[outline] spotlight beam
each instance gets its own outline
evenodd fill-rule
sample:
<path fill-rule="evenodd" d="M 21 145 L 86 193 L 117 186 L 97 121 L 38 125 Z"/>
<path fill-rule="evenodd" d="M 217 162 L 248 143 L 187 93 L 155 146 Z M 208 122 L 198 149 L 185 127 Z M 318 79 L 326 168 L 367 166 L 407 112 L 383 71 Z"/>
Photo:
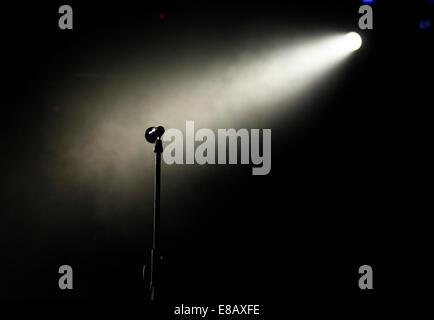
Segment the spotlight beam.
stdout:
<path fill-rule="evenodd" d="M 89 111 L 89 126 L 78 117 L 63 133 L 61 139 L 69 144 L 68 155 L 59 158 L 58 167 L 68 167 L 60 173 L 56 173 L 60 177 L 67 172 L 76 185 L 86 185 L 95 192 L 97 203 L 111 203 L 114 194 L 124 194 L 123 200 L 127 203 L 143 185 L 137 173 L 144 169 L 150 172 L 151 166 L 143 167 L 143 140 L 131 137 L 139 137 L 144 125 L 154 123 L 163 123 L 170 128 L 184 128 L 186 120 L 193 120 L 203 128 L 225 128 L 247 126 L 251 118 L 260 120 L 269 116 L 287 114 L 300 102 L 316 95 L 315 86 L 324 82 L 331 71 L 360 47 L 361 42 L 355 34 L 342 33 L 316 37 L 306 35 L 300 40 L 279 37 L 279 41 L 256 41 L 230 50 L 223 46 L 220 51 L 207 51 L 201 47 L 189 55 L 197 54 L 197 60 L 184 65 L 182 59 L 178 59 L 159 72 L 154 72 L 151 65 L 146 65 L 145 72 L 121 83 L 115 80 L 84 101 L 82 92 L 77 92 L 73 98 Z M 104 105 L 104 116 L 91 110 L 100 110 L 99 105 Z M 100 210 L 101 216 L 107 217 L 107 210 Z M 148 63 L 141 60 L 136 64 Z"/>

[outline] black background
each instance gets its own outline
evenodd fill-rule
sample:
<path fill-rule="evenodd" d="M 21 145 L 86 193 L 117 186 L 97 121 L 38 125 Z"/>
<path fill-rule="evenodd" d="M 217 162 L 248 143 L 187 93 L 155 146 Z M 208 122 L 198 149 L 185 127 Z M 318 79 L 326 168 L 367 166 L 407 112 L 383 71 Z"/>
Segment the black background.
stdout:
<path fill-rule="evenodd" d="M 429 163 L 432 69 L 432 31 L 418 29 L 419 19 L 432 16 L 432 8 L 421 1 L 400 6 L 382 2 L 374 4 L 374 30 L 358 30 L 364 38 L 364 45 L 345 67 L 345 78 L 322 103 L 321 109 L 300 129 L 287 128 L 283 122 L 273 127 L 272 170 L 268 176 L 252 176 L 245 167 L 190 179 L 184 182 L 191 186 L 170 199 L 163 197 L 163 248 L 165 260 L 164 298 L 174 303 L 261 303 L 269 313 L 279 302 L 285 310 L 305 305 L 333 310 L 350 305 L 362 310 L 389 297 L 404 297 L 426 285 L 431 278 L 426 248 L 429 238 L 424 220 L 429 211 L 421 202 L 428 193 L 429 177 L 425 165 Z M 131 34 L 176 42 L 177 35 L 206 30 L 223 39 L 238 28 L 255 24 L 292 23 L 305 28 L 337 27 L 357 31 L 359 1 L 252 2 L 228 3 L 193 2 L 150 4 L 143 2 L 71 2 L 74 13 L 74 31 L 60 31 L 57 26 L 59 2 L 5 5 L 1 6 L 3 99 L 2 104 L 2 183 L 0 293 L 1 299 L 114 299 L 143 302 L 147 286 L 141 279 L 141 265 L 148 263 L 151 244 L 151 226 L 144 223 L 135 227 L 143 229 L 143 235 L 131 237 L 113 235 L 91 218 L 92 205 L 85 194 L 72 208 L 58 200 L 40 170 L 44 152 L 44 139 L 49 139 L 51 130 L 69 121 L 66 114 L 60 119 L 38 99 L 42 90 L 54 90 L 68 82 L 65 75 L 72 72 L 83 48 L 98 41 L 102 56 L 109 54 Z M 59 291 L 57 268 L 63 264 L 71 264 L 75 269 L 74 291 Z M 370 264 L 374 271 L 374 291 L 361 291 L 358 287 L 358 266 Z M 177 234 L 164 234 L 164 210 L 178 213 L 185 221 Z M 32 189 L 47 194 L 43 206 L 31 196 Z M 139 206 L 125 209 L 126 220 L 129 210 L 142 210 L 144 214 L 152 214 L 152 207 Z M 48 220 L 47 211 L 68 218 Z M 162 50 L 157 40 L 154 51 Z M 34 241 L 46 237 L 46 242 Z"/>

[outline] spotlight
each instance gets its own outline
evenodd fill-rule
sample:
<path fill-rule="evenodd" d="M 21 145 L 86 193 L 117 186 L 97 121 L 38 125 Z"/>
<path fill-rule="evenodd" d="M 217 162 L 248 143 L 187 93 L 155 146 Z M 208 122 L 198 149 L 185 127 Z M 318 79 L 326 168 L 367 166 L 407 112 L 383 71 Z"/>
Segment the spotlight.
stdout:
<path fill-rule="evenodd" d="M 355 32 L 349 32 L 345 37 L 345 47 L 350 51 L 354 51 L 358 50 L 361 46 L 362 44 L 362 40 L 359 34 Z"/>

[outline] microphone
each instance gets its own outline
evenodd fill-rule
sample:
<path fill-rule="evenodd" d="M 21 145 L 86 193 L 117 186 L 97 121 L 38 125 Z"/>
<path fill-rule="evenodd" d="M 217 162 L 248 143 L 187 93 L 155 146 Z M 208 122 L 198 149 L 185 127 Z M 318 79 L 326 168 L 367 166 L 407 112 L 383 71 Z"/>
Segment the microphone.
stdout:
<path fill-rule="evenodd" d="M 165 131 L 164 127 L 160 126 L 156 127 L 151 127 L 145 130 L 145 139 L 150 143 L 155 143 L 155 141 L 163 135 Z"/>

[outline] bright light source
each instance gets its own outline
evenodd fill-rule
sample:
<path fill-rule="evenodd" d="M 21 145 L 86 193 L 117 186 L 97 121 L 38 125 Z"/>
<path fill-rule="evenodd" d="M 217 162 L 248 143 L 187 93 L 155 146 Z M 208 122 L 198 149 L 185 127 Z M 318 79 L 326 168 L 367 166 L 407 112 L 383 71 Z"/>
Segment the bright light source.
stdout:
<path fill-rule="evenodd" d="M 361 47 L 362 41 L 362 40 L 359 34 L 355 32 L 350 32 L 346 35 L 345 40 L 345 44 L 346 48 L 351 51 L 355 51 L 359 49 Z"/>

